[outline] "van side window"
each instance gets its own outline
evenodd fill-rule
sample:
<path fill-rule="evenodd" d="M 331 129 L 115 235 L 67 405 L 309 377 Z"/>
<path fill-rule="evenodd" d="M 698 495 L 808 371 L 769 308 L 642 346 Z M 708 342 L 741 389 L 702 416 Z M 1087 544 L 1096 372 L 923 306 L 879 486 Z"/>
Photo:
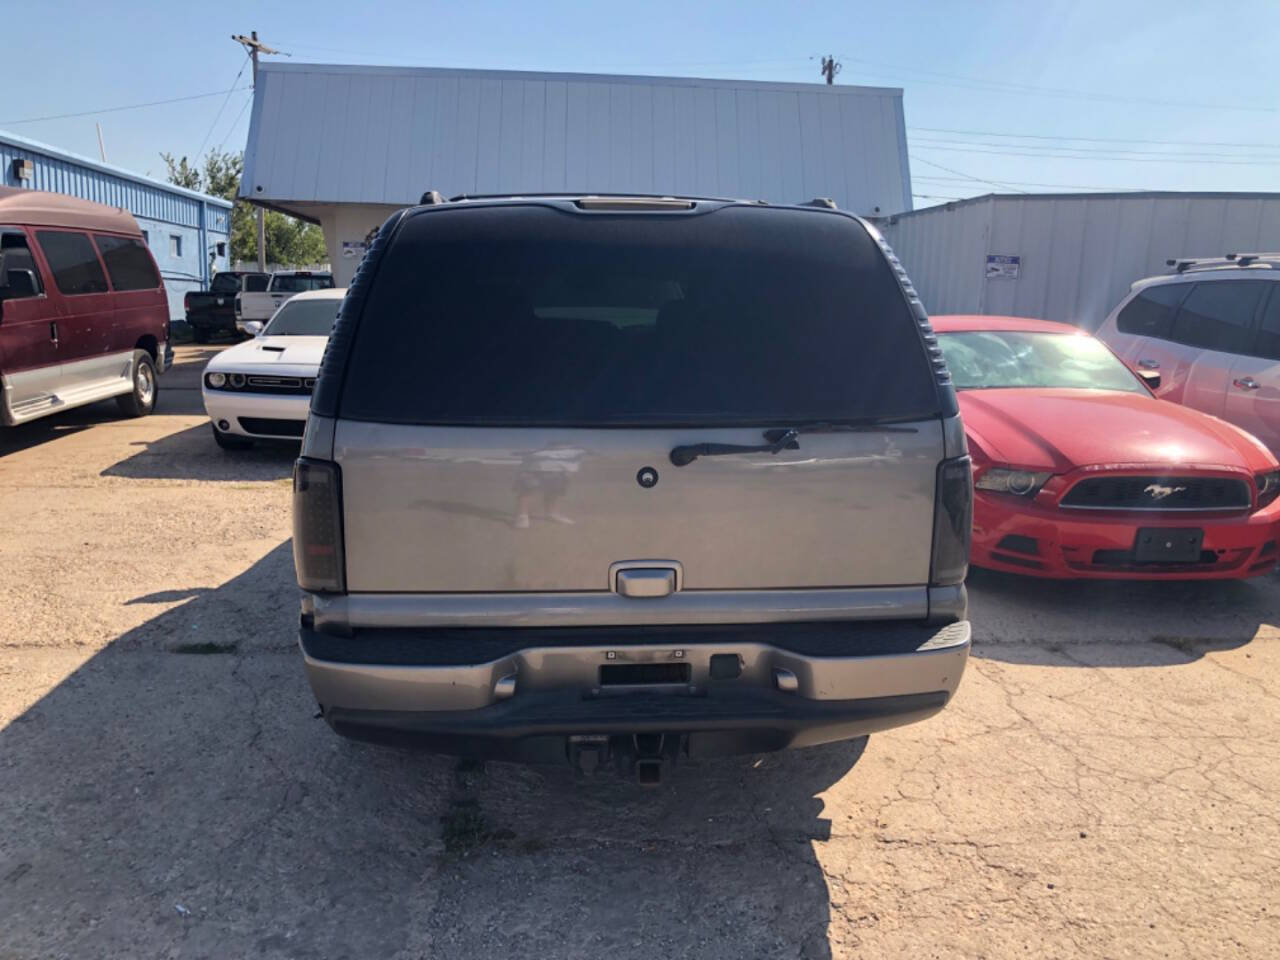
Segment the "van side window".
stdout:
<path fill-rule="evenodd" d="M 75 295 L 108 292 L 107 280 L 92 244 L 86 234 L 73 232 L 38 231 L 37 239 L 51 270 L 56 286 L 64 295 Z"/>
<path fill-rule="evenodd" d="M 1187 288 L 1181 284 L 1166 284 L 1147 288 L 1138 293 L 1121 311 L 1117 318 L 1117 329 L 1122 333 L 1168 339 L 1170 332 L 1174 311 Z"/>
<path fill-rule="evenodd" d="M 1253 319 L 1262 294 L 1267 288 L 1267 281 L 1242 281 L 1198 282 L 1183 303 L 1174 320 L 1170 339 L 1187 345 L 1229 353 L 1240 353 L 1246 351 L 1252 339 Z"/>
<path fill-rule="evenodd" d="M 116 291 L 152 290 L 160 287 L 160 280 L 153 265 L 151 258 L 141 241 L 131 238 L 95 234 L 94 239 L 111 280 L 111 284 Z"/>
<path fill-rule="evenodd" d="M 13 300 L 39 296 L 42 291 L 39 271 L 33 257 L 25 234 L 17 231 L 0 232 L 0 300 Z"/>
<path fill-rule="evenodd" d="M 1270 301 L 1261 321 L 1256 337 L 1253 350 L 1249 351 L 1252 355 L 1273 360 L 1280 360 L 1280 288 L 1273 287 Z"/>

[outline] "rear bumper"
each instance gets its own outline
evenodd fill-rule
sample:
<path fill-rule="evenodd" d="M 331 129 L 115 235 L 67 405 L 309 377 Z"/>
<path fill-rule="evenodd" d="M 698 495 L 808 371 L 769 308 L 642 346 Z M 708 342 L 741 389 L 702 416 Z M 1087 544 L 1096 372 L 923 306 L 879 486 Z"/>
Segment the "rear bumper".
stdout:
<path fill-rule="evenodd" d="M 1274 569 L 1279 555 L 1276 539 L 1280 536 L 1280 501 L 1252 514 L 1228 516 L 1203 513 L 1170 514 L 1127 512 L 1074 511 L 1034 504 L 1009 504 L 1007 496 L 986 494 L 976 493 L 971 559 L 973 565 L 1019 574 L 1049 578 L 1174 580 L 1178 579 L 1235 579 L 1261 575 Z M 1134 548 L 1139 528 L 1198 528 L 1204 531 L 1202 563 L 1136 565 L 1123 556 Z"/>
<path fill-rule="evenodd" d="M 654 733 L 688 735 L 689 753 L 703 755 L 765 751 L 848 739 L 923 719 L 944 707 L 959 685 L 970 647 L 969 623 L 965 620 L 944 627 L 896 623 L 791 623 L 684 627 L 466 630 L 363 630 L 342 638 L 303 628 L 299 635 L 309 681 L 334 731 L 358 739 L 416 745 L 441 752 L 531 760 L 564 759 L 566 738 Z M 682 671 L 678 682 L 613 686 L 601 668 L 672 668 Z"/>

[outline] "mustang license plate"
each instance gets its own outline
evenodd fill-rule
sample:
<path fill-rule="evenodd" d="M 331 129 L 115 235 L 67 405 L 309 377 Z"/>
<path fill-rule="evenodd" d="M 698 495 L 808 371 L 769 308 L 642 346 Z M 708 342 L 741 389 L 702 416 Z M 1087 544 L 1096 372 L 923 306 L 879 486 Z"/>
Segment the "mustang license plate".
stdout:
<path fill-rule="evenodd" d="M 1199 561 L 1203 543 L 1204 531 L 1199 528 L 1139 528 L 1135 544 L 1134 553 L 1135 563 L 1193 563 Z"/>

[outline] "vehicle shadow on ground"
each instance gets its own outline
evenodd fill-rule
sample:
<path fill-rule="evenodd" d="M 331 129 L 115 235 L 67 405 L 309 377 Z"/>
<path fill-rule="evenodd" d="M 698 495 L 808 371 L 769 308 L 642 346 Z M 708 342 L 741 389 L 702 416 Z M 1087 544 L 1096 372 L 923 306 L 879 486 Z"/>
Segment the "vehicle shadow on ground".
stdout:
<path fill-rule="evenodd" d="M 91 956 L 699 956 L 827 955 L 828 891 L 811 843 L 830 831 L 819 794 L 857 763 L 866 741 L 763 757 L 686 764 L 655 791 L 608 777 L 577 783 L 566 768 L 535 769 L 503 764 L 459 771 L 457 761 L 342 741 L 317 718 L 294 642 L 297 606 L 288 541 L 232 580 L 213 590 L 174 588 L 134 599 L 168 606 L 86 660 L 73 648 L 8 651 L 0 665 L 29 686 L 64 676 L 0 732 L 0 954 Z"/>
<path fill-rule="evenodd" d="M 1280 578 L 1273 574 L 1247 580 L 1159 582 L 1143 581 L 1052 581 L 973 568 L 967 582 L 976 656 L 1017 663 L 1040 662 L 1044 649 L 1057 654 L 1048 661 L 1060 665 L 1103 666 L 1151 666 L 1192 662 L 1210 650 L 1232 649 L 1250 643 L 1264 627 L 1280 624 Z M 1035 623 L 1036 634 L 1028 636 L 1026 624 Z"/>
<path fill-rule="evenodd" d="M 300 449 L 297 442 L 261 442 L 243 450 L 225 451 L 217 446 L 208 422 L 161 437 L 153 441 L 135 441 L 138 452 L 101 471 L 102 476 L 136 479 L 188 479 L 206 481 L 270 481 L 289 477 Z"/>

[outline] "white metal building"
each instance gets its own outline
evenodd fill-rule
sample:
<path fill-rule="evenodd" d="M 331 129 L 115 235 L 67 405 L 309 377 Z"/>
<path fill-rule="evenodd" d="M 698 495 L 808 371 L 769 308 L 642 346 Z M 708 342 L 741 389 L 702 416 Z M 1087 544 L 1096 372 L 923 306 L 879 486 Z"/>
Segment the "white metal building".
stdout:
<path fill-rule="evenodd" d="M 1140 193 L 989 195 L 889 217 L 879 223 L 931 313 L 1007 314 L 1070 322 L 1094 330 L 1137 279 L 1166 272 L 1168 258 L 1220 256 L 1229 252 L 1280 251 L 1280 194 L 1144 192 Z"/>
<path fill-rule="evenodd" d="M 339 285 L 349 281 L 370 230 L 430 189 L 449 195 L 583 191 L 729 196 L 790 203 L 829 196 L 842 208 L 873 216 L 912 208 L 901 89 L 701 79 L 283 63 L 263 63 L 254 96 L 242 187 L 244 198 L 321 224 Z"/>

